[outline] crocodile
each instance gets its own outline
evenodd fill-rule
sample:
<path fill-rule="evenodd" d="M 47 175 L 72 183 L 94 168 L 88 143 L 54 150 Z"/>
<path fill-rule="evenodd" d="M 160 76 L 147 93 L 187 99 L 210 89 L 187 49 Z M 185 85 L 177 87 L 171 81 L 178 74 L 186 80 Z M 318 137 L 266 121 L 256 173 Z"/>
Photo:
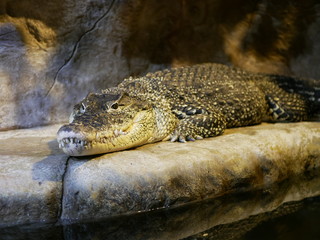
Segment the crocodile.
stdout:
<path fill-rule="evenodd" d="M 67 154 L 71 156 L 79 156 L 100 154 L 127 149 L 154 142 L 167 140 L 183 142 L 196 140 L 221 135 L 226 128 L 231 128 L 258 124 L 264 121 L 278 122 L 287 121 L 292 122 L 309 120 L 319 113 L 320 107 L 320 83 L 316 80 L 271 74 L 253 73 L 239 68 L 213 63 L 206 63 L 190 66 L 173 68 L 146 74 L 141 77 L 130 77 L 125 79 L 116 87 L 108 88 L 98 93 L 90 93 L 82 101 L 75 105 L 70 118 L 70 123 L 62 126 L 57 133 L 57 138 L 60 148 Z"/>

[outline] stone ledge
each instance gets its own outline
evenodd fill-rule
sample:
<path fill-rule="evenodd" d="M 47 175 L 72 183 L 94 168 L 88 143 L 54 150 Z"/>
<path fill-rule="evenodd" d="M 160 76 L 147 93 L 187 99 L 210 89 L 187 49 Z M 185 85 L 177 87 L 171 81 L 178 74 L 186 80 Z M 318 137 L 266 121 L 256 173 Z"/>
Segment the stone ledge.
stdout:
<path fill-rule="evenodd" d="M 260 188 L 267 188 L 275 183 L 308 170 L 319 167 L 320 161 L 320 123 L 295 123 L 291 124 L 267 124 L 245 128 L 232 129 L 222 136 L 184 144 L 166 142 L 148 145 L 129 151 L 124 151 L 100 156 L 90 160 L 86 159 L 80 160 L 71 158 L 65 180 L 65 185 L 73 187 L 65 187 L 62 220 L 88 219 L 165 207 L 182 204 L 188 202 L 219 196 L 231 192 L 248 191 Z"/>
<path fill-rule="evenodd" d="M 21 224 L 37 222 L 51 222 L 57 220 L 61 208 L 62 188 L 62 177 L 64 173 L 68 157 L 60 152 L 56 145 L 54 138 L 57 126 L 48 127 L 0 132 L 0 226 L 4 226 L 14 224 Z"/>
<path fill-rule="evenodd" d="M 99 218 L 183 204 L 188 202 L 217 197 L 232 192 L 250 191 L 269 187 L 274 183 L 315 169 L 320 166 L 320 122 L 304 122 L 285 124 L 264 124 L 257 126 L 229 130 L 222 136 L 184 144 L 165 142 L 147 145 L 135 149 L 88 158 L 69 158 L 60 152 L 55 141 L 55 134 L 59 125 L 41 128 L 0 132 L 0 226 L 33 222 L 76 221 Z"/>

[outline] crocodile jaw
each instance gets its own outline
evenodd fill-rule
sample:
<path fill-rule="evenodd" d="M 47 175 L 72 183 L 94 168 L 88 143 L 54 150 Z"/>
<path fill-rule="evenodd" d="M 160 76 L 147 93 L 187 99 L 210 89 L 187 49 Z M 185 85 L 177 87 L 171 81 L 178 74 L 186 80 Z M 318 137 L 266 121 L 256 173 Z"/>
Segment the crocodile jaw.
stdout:
<path fill-rule="evenodd" d="M 155 136 L 157 128 L 154 114 L 149 111 L 138 112 L 138 114 L 129 125 L 116 128 L 112 126 L 108 129 L 102 131 L 101 129 L 98 131 L 91 129 L 87 130 L 80 124 L 77 125 L 72 123 L 62 126 L 57 133 L 57 139 L 59 146 L 67 155 L 74 156 L 82 156 L 99 154 L 127 149 L 149 143 L 162 140 Z"/>
<path fill-rule="evenodd" d="M 74 132 L 66 132 L 62 130 L 58 132 L 58 140 L 59 146 L 67 155 L 74 156 L 80 156 L 93 155 L 122 150 L 130 148 L 152 142 L 152 138 L 145 134 L 144 138 L 133 141 L 133 134 L 127 133 L 124 135 L 118 135 L 117 137 L 115 133 L 113 137 L 107 137 L 95 138 L 93 141 L 81 134 Z M 121 132 L 121 130 L 116 130 L 113 132 Z"/>

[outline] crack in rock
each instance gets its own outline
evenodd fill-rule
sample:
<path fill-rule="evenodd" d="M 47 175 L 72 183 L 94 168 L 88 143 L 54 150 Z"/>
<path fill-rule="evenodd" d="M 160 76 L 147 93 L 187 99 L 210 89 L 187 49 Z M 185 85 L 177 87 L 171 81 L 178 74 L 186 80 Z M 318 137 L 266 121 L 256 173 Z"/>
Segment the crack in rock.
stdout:
<path fill-rule="evenodd" d="M 2 33 L 1 32 L 0 37 L 11 34 L 12 33 L 17 32 L 15 31 L 7 31 L 9 32 Z"/>
<path fill-rule="evenodd" d="M 63 214 L 63 205 L 64 199 L 65 183 L 65 177 L 67 173 L 68 169 L 69 162 L 71 158 L 72 157 L 68 157 L 66 161 L 64 171 L 61 178 L 61 191 L 60 204 L 60 208 L 58 210 L 57 215 L 57 219 L 56 224 L 60 222 L 62 214 Z"/>
<path fill-rule="evenodd" d="M 80 43 L 85 36 L 96 29 L 97 25 L 108 15 L 112 8 L 114 4 L 115 0 L 112 0 L 112 1 L 109 7 L 103 15 L 102 13 L 102 16 L 98 18 L 90 29 L 86 31 L 81 35 L 79 39 L 74 46 L 70 56 L 66 60 L 64 64 L 59 68 L 55 75 L 53 83 L 49 89 L 45 96 L 46 98 L 50 93 L 51 91 L 54 87 L 57 81 L 58 77 L 58 76 L 63 69 L 67 66 L 76 53 Z"/>

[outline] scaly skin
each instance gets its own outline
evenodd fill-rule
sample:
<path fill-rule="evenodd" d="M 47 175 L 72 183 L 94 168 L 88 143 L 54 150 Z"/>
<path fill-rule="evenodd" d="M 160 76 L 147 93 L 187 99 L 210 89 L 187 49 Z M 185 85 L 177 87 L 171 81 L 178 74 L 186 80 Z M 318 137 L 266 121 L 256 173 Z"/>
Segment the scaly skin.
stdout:
<path fill-rule="evenodd" d="M 76 105 L 70 119 L 70 124 L 62 126 L 58 132 L 58 140 L 60 148 L 67 154 L 73 156 L 91 155 L 117 151 L 163 140 L 178 141 L 182 142 L 220 135 L 227 128 L 251 125 L 260 123 L 264 120 L 273 121 L 300 121 L 310 119 L 312 115 L 319 112 L 320 98 L 319 82 L 312 80 L 304 80 L 282 76 L 250 73 L 240 69 L 218 64 L 202 64 L 189 67 L 175 68 L 147 74 L 145 77 L 125 79 L 118 87 L 104 90 L 100 93 L 91 93 L 82 101 Z"/>

